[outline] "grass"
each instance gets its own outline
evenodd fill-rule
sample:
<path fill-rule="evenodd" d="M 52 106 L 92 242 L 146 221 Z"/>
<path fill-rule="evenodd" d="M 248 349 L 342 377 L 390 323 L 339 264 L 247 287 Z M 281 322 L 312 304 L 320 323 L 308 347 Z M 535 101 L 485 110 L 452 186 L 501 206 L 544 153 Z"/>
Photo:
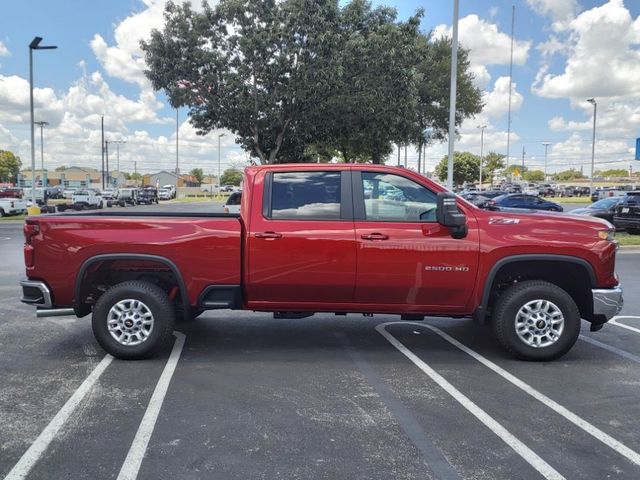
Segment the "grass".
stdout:
<path fill-rule="evenodd" d="M 23 215 L 14 215 L 2 217 L 0 218 L 0 222 L 5 221 L 22 221 L 28 216 L 25 214 L 21 214 Z"/>
<path fill-rule="evenodd" d="M 615 238 L 618 243 L 622 246 L 640 246 L 640 235 L 631 235 L 627 233 L 616 233 Z"/>
<path fill-rule="evenodd" d="M 591 198 L 587 196 L 588 197 L 542 197 L 546 200 L 557 203 L 562 204 L 592 204 Z"/>

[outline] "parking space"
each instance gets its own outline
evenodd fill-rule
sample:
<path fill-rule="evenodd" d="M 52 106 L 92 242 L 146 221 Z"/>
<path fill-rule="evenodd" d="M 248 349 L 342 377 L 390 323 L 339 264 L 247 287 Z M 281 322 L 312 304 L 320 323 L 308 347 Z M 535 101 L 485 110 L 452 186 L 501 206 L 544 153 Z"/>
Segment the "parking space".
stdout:
<path fill-rule="evenodd" d="M 621 251 L 617 269 L 626 290 L 626 304 L 616 322 L 593 334 L 585 321 L 581 337 L 572 351 L 557 362 L 524 363 L 510 358 L 493 339 L 488 329 L 467 320 L 429 318 L 423 322 L 398 322 L 398 316 L 340 317 L 324 314 L 301 320 L 276 320 L 266 313 L 210 311 L 197 320 L 179 324 L 180 340 L 155 359 L 139 362 L 111 361 L 94 341 L 89 320 L 66 317 L 35 320 L 32 309 L 19 304 L 18 280 L 22 276 L 21 225 L 0 225 L 0 245 L 7 254 L 0 275 L 0 478 L 57 478 L 366 479 L 471 478 L 475 479 L 594 478 L 640 478 L 640 301 L 634 293 L 639 291 L 640 252 Z"/>

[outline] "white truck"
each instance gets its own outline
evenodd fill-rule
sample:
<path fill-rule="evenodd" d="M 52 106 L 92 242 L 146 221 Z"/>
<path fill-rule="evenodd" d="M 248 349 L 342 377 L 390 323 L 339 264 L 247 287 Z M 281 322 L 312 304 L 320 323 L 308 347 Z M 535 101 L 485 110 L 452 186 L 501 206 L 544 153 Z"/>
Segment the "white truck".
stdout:
<path fill-rule="evenodd" d="M 27 212 L 27 202 L 24 200 L 16 198 L 0 198 L 0 217 L 11 215 L 18 215 Z"/>

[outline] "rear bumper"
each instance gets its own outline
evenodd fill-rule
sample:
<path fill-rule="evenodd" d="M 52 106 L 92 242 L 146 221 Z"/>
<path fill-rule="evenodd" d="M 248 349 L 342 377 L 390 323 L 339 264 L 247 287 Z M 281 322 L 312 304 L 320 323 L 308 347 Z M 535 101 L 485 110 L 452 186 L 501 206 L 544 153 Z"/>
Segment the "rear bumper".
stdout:
<path fill-rule="evenodd" d="M 610 289 L 592 289 L 594 316 L 604 317 L 608 321 L 619 313 L 623 306 L 623 291 L 621 285 L 615 287 Z"/>
<path fill-rule="evenodd" d="M 31 305 L 35 305 L 44 308 L 52 308 L 53 306 L 51 297 L 51 293 L 45 283 L 40 281 L 22 280 L 20 283 L 23 293 L 21 298 L 21 302 Z"/>

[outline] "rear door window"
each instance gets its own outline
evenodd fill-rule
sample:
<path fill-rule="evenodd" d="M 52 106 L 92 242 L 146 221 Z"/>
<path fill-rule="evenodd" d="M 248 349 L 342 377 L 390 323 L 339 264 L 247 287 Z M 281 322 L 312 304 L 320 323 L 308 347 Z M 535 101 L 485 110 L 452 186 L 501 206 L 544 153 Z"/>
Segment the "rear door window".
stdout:
<path fill-rule="evenodd" d="M 316 171 L 312 172 L 276 172 L 272 174 L 270 211 L 266 216 L 274 219 L 341 220 L 341 211 L 342 177 L 339 171 Z"/>

